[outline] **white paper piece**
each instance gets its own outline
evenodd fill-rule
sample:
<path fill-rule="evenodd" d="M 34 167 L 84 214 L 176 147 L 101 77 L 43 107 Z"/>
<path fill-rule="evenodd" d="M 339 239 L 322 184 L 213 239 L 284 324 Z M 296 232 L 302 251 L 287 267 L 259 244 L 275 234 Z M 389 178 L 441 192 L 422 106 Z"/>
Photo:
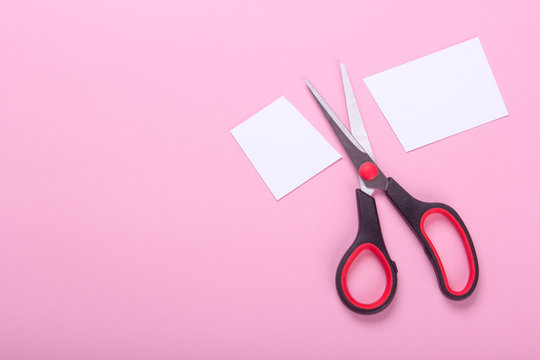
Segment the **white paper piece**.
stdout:
<path fill-rule="evenodd" d="M 475 38 L 446 49 L 363 79 L 405 150 L 409 151 L 502 117 L 508 115 L 508 113 L 478 38 Z"/>
<path fill-rule="evenodd" d="M 278 200 L 339 159 L 340 155 L 292 105 L 282 96 L 275 101 L 230 131 L 273 194 Z"/>

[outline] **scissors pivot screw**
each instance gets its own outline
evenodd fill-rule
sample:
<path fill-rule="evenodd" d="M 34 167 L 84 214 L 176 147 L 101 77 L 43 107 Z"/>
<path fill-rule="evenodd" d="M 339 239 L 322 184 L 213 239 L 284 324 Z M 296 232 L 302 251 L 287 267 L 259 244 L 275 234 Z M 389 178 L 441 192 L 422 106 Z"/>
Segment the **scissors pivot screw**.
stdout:
<path fill-rule="evenodd" d="M 376 178 L 378 173 L 378 170 L 376 165 L 370 162 L 365 162 L 367 163 L 362 164 L 359 171 L 361 176 L 364 180 L 368 181 L 372 180 Z"/>

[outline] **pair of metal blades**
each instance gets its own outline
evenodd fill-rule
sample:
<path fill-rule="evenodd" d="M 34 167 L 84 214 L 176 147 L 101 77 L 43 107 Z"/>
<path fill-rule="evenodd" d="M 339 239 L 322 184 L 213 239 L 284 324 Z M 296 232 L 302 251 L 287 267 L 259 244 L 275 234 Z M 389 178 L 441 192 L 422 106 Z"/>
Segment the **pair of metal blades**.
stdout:
<path fill-rule="evenodd" d="M 357 170 L 358 172 L 362 166 L 367 163 L 371 163 L 376 166 L 372 150 L 364 124 L 361 117 L 359 109 L 345 65 L 340 63 L 342 79 L 351 130 L 351 133 L 337 116 L 310 82 L 306 79 L 306 83 L 319 105 L 323 113 L 327 119 Z M 360 177 L 362 191 L 371 196 L 375 188 L 385 189 L 387 184 L 387 179 L 377 165 L 377 176 L 370 181 Z"/>

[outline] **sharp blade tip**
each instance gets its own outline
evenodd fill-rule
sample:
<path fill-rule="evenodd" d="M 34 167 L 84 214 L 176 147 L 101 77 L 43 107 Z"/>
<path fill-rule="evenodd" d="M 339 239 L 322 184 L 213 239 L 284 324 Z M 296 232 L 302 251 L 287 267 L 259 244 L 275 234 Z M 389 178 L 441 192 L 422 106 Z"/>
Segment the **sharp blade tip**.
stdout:
<path fill-rule="evenodd" d="M 315 95 L 316 91 L 312 85 L 309 81 L 310 80 L 305 80 L 306 84 L 308 88 L 311 92 L 314 96 Z"/>

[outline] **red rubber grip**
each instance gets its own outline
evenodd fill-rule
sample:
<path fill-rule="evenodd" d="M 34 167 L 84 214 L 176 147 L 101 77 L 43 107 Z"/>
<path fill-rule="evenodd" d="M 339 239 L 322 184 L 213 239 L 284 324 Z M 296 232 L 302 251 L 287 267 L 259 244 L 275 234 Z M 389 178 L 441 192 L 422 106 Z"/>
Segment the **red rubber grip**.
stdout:
<path fill-rule="evenodd" d="M 383 305 L 388 298 L 391 292 L 393 279 L 390 265 L 381 251 L 374 245 L 370 243 L 363 243 L 353 251 L 345 263 L 341 276 L 341 283 L 343 290 L 343 292 L 348 300 L 355 306 L 362 309 L 369 310 L 377 308 Z M 368 304 L 360 302 L 353 298 L 347 286 L 347 277 L 349 269 L 352 264 L 361 252 L 367 250 L 368 250 L 374 253 L 385 270 L 386 280 L 385 290 L 380 298 L 374 302 Z"/>
<path fill-rule="evenodd" d="M 476 275 L 474 256 L 469 241 L 465 232 L 455 217 L 446 210 L 442 208 L 432 208 L 423 213 L 420 223 L 420 227 L 422 234 L 427 241 L 434 254 L 442 274 L 445 286 L 450 293 L 456 296 L 462 296 L 468 292 L 474 284 Z M 456 291 L 451 288 L 448 281 L 447 276 L 438 253 L 426 233 L 424 227 L 425 220 L 432 214 L 440 214 L 445 216 L 452 223 L 459 233 L 466 251 L 467 258 L 469 269 L 469 277 L 466 285 L 462 290 Z"/>

